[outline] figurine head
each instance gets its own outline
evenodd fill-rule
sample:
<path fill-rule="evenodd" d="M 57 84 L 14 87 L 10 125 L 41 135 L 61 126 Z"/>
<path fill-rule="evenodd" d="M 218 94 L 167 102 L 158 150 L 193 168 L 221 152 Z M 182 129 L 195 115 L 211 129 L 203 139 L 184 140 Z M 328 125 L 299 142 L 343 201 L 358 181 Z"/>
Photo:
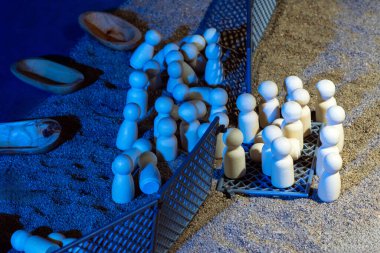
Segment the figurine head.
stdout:
<path fill-rule="evenodd" d="M 164 49 L 164 55 L 166 56 L 169 52 L 173 51 L 177 51 L 179 50 L 179 46 L 177 44 L 173 43 L 168 43 L 168 44 L 164 46 L 163 51 Z"/>
<path fill-rule="evenodd" d="M 135 70 L 130 74 L 129 79 L 129 83 L 132 88 L 138 88 L 143 89 L 147 85 L 149 80 L 147 74 L 144 72 L 139 70 Z"/>
<path fill-rule="evenodd" d="M 146 151 L 139 156 L 138 161 L 138 165 L 140 169 L 142 169 L 148 165 L 148 164 L 152 164 L 156 166 L 158 161 L 156 156 L 153 152 L 149 151 Z"/>
<path fill-rule="evenodd" d="M 188 98 L 189 94 L 189 88 L 186 84 L 180 83 L 179 83 L 174 86 L 172 94 L 175 100 L 179 102 L 182 102 Z"/>
<path fill-rule="evenodd" d="M 323 100 L 327 100 L 329 99 L 335 95 L 335 86 L 333 82 L 329 80 L 320 80 L 316 85 L 316 87 L 319 93 L 320 98 Z"/>
<path fill-rule="evenodd" d="M 339 153 L 331 153 L 326 155 L 323 162 L 323 166 L 326 172 L 333 174 L 338 172 L 342 167 L 343 162 L 341 157 Z"/>
<path fill-rule="evenodd" d="M 215 88 L 211 90 L 209 96 L 210 104 L 213 106 L 225 106 L 227 103 L 228 99 L 228 95 L 224 88 Z"/>
<path fill-rule="evenodd" d="M 132 147 L 137 149 L 141 152 L 151 151 L 152 150 L 152 146 L 151 142 L 147 139 L 143 138 L 139 138 L 141 139 L 137 139 L 133 144 Z"/>
<path fill-rule="evenodd" d="M 294 90 L 301 88 L 303 88 L 303 83 L 301 79 L 299 77 L 295 76 L 289 76 L 285 78 L 284 83 L 286 89 L 287 95 L 288 102 L 289 101 L 293 100 L 292 98 L 292 94 Z"/>
<path fill-rule="evenodd" d="M 285 157 L 289 155 L 291 151 L 291 144 L 289 140 L 285 137 L 282 136 L 282 137 L 275 138 L 271 144 L 271 151 L 274 156 L 278 158 L 280 158 Z"/>
<path fill-rule="evenodd" d="M 114 174 L 127 175 L 133 172 L 133 161 L 129 156 L 125 154 L 121 154 L 116 157 L 112 164 L 112 170 Z"/>
<path fill-rule="evenodd" d="M 307 105 L 310 101 L 310 96 L 308 91 L 302 88 L 297 88 L 299 89 L 295 89 L 291 94 L 291 99 L 301 105 L 302 107 Z"/>
<path fill-rule="evenodd" d="M 196 107 L 196 106 L 189 102 L 186 102 L 180 105 L 178 113 L 179 113 L 179 117 L 184 121 L 188 123 L 195 121 L 198 117 L 198 111 Z"/>
<path fill-rule="evenodd" d="M 258 90 L 259 94 L 263 97 L 265 101 L 268 101 L 277 97 L 278 93 L 278 88 L 276 84 L 272 81 L 265 81 L 259 84 Z"/>
<path fill-rule="evenodd" d="M 158 127 L 157 128 L 159 135 L 157 136 L 164 136 L 169 137 L 174 135 L 177 129 L 177 125 L 175 121 L 172 118 L 168 117 L 164 117 L 166 118 L 162 118 L 158 123 Z"/>
<path fill-rule="evenodd" d="M 188 37 L 188 39 L 184 42 L 189 43 L 193 43 L 197 48 L 199 53 L 202 49 L 203 51 L 206 46 L 206 40 L 200 35 L 196 34 Z"/>
<path fill-rule="evenodd" d="M 209 59 L 218 59 L 221 55 L 221 53 L 220 46 L 214 43 L 212 44 L 210 44 L 206 47 L 205 54 L 208 60 Z"/>
<path fill-rule="evenodd" d="M 237 107 L 240 112 L 250 112 L 254 110 L 256 106 L 256 100 L 252 94 L 248 93 L 244 93 L 238 96 L 236 103 Z"/>
<path fill-rule="evenodd" d="M 162 38 L 162 36 L 158 31 L 154 30 L 148 30 L 145 35 L 145 41 L 149 44 L 153 46 L 155 46 L 159 44 Z"/>
<path fill-rule="evenodd" d="M 184 58 L 182 54 L 177 50 L 173 50 L 169 52 L 168 52 L 165 57 L 165 60 L 168 65 L 172 62 L 177 61 L 184 61 Z"/>
<path fill-rule="evenodd" d="M 277 126 L 273 125 L 269 125 L 265 127 L 262 132 L 262 138 L 264 142 L 265 145 L 271 145 L 272 141 L 275 139 L 283 136 L 282 130 Z"/>
<path fill-rule="evenodd" d="M 235 128 L 229 128 L 226 133 L 224 133 L 223 137 L 223 141 L 226 146 L 231 147 L 238 147 L 242 145 L 243 141 L 243 135 L 241 131 L 239 129 Z"/>
<path fill-rule="evenodd" d="M 208 44 L 217 43 L 218 43 L 220 38 L 220 33 L 215 29 L 217 28 L 207 28 L 203 34 L 203 36 L 205 40 Z"/>
<path fill-rule="evenodd" d="M 296 121 L 300 119 L 302 114 L 302 108 L 297 102 L 293 101 L 289 101 L 289 102 L 284 103 L 281 109 L 281 113 L 286 123 L 291 123 Z"/>
<path fill-rule="evenodd" d="M 139 119 L 141 111 L 139 106 L 135 103 L 128 103 L 124 108 L 123 113 L 124 119 L 130 121 L 136 121 Z"/>
<path fill-rule="evenodd" d="M 217 112 L 219 113 L 215 113 L 210 116 L 210 122 L 211 122 L 217 117 L 219 117 L 219 125 L 223 125 L 227 128 L 229 125 L 229 119 L 227 114 L 223 112 Z"/>
<path fill-rule="evenodd" d="M 28 238 L 32 236 L 31 234 L 23 230 L 16 230 L 12 235 L 11 239 L 11 243 L 12 247 L 18 251 L 24 251 L 26 242 L 28 239 Z"/>
<path fill-rule="evenodd" d="M 173 109 L 174 102 L 173 101 L 171 98 L 164 96 L 160 96 L 156 101 L 154 106 L 156 111 L 161 114 L 170 114 Z"/>
<path fill-rule="evenodd" d="M 197 58 L 199 52 L 195 44 L 191 43 L 187 43 L 182 46 L 181 47 L 181 51 L 183 55 L 185 60 L 187 61 L 191 61 Z"/>
<path fill-rule="evenodd" d="M 326 127 L 323 127 L 320 133 L 320 139 L 322 143 L 323 146 L 328 146 L 328 147 L 337 145 L 339 141 L 339 134 L 338 130 L 334 127 L 328 126 L 324 126 Z"/>
<path fill-rule="evenodd" d="M 169 64 L 167 70 L 169 77 L 174 78 L 180 78 L 182 75 L 183 70 L 181 62 L 177 61 L 174 61 Z"/>
<path fill-rule="evenodd" d="M 340 106 L 331 106 L 327 111 L 326 115 L 327 121 L 327 122 L 329 125 L 333 125 L 342 124 L 346 117 L 344 109 Z"/>

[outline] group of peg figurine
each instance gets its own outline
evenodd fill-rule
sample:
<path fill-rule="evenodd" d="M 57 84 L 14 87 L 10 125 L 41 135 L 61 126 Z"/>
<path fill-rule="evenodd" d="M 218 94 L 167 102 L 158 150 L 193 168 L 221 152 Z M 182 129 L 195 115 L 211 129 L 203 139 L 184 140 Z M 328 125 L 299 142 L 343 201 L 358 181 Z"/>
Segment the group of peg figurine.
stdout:
<path fill-rule="evenodd" d="M 225 145 L 223 156 L 224 173 L 227 178 L 235 179 L 243 177 L 246 172 L 246 158 L 242 143 L 252 145 L 249 152 L 251 160 L 262 163 L 262 173 L 270 177 L 272 185 L 277 188 L 289 188 L 295 183 L 294 162 L 300 158 L 304 147 L 304 138 L 311 134 L 311 111 L 308 105 L 310 101 L 310 96 L 307 90 L 303 88 L 303 83 L 301 79 L 295 76 L 289 76 L 284 81 L 286 92 L 285 102 L 281 107 L 278 98 L 278 87 L 273 81 L 264 81 L 258 87 L 258 92 L 262 98 L 259 108 L 259 115 L 255 112 L 256 100 L 252 94 L 245 93 L 239 96 L 236 103 L 239 110 L 238 123 L 238 128 L 230 128 L 223 136 L 223 142 L 218 145 Z M 321 80 L 315 85 L 318 92 L 318 102 L 316 106 L 316 121 L 323 123 L 320 133 L 321 145 L 316 152 L 316 172 L 319 178 L 318 191 L 319 198 L 325 202 L 330 202 L 335 200 L 339 197 L 341 184 L 339 171 L 342 167 L 342 159 L 340 154 L 343 148 L 344 140 L 343 122 L 345 118 L 345 110 L 338 105 L 334 97 L 335 91 L 335 84 L 329 80 Z"/>

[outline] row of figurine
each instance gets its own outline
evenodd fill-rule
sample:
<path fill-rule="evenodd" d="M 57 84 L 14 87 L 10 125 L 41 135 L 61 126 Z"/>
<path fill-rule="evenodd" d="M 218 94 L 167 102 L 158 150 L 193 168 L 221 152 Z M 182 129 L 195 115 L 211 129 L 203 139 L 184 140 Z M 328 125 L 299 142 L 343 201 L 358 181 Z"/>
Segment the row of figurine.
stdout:
<path fill-rule="evenodd" d="M 236 179 L 245 175 L 246 169 L 245 152 L 241 145 L 254 143 L 250 149 L 250 158 L 257 162 L 261 162 L 263 174 L 271 177 L 272 186 L 279 188 L 288 188 L 294 184 L 294 166 L 293 161 L 300 158 L 303 147 L 303 138 L 311 134 L 311 113 L 308 104 L 310 100 L 309 93 L 303 87 L 302 81 L 297 77 L 291 76 L 286 78 L 284 82 L 287 93 L 285 102 L 281 107 L 277 98 L 278 89 L 276 83 L 269 81 L 262 82 L 258 88 L 258 92 L 264 99 L 259 108 L 259 116 L 255 111 L 256 101 L 252 94 L 241 94 L 237 100 L 237 106 L 240 112 L 238 118 L 238 128 L 228 130 L 223 139 L 225 146 L 223 157 L 224 172 L 226 177 Z M 345 118 L 345 112 L 343 108 L 338 106 L 334 97 L 335 91 L 335 84 L 328 80 L 321 80 L 316 85 L 318 92 L 318 102 L 316 110 L 316 118 L 318 122 L 324 123 L 320 132 L 321 145 L 317 151 L 316 171 L 319 179 L 318 195 L 323 202 L 330 202 L 336 200 L 340 194 L 340 178 L 339 171 L 342 166 L 341 154 L 344 143 L 344 137 L 343 122 Z M 259 132 L 259 126 L 263 126 L 263 130 Z"/>
<path fill-rule="evenodd" d="M 14 249 L 18 251 L 23 251 L 27 253 L 33 253 L 42 252 L 46 253 L 50 252 L 54 252 L 67 245 L 77 240 L 77 238 L 66 238 L 63 234 L 55 232 L 51 233 L 45 238 L 36 235 L 32 235 L 24 230 L 17 230 L 12 234 L 11 239 L 11 244 Z M 74 249 L 70 252 L 80 252 L 80 248 Z"/>

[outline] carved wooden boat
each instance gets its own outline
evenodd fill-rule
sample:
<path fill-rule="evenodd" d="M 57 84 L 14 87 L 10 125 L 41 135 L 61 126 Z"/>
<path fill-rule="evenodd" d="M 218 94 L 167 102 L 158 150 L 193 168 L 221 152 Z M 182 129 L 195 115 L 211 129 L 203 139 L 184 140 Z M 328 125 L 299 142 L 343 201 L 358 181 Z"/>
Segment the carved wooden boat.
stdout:
<path fill-rule="evenodd" d="M 11 66 L 11 70 L 14 75 L 23 81 L 27 83 L 43 90 L 58 94 L 67 94 L 79 89 L 85 78 L 83 74 L 75 69 L 69 67 L 47 59 L 39 58 L 30 58 L 19 61 L 15 63 Z"/>
<path fill-rule="evenodd" d="M 89 33 L 97 39 L 104 45 L 117 50 L 130 50 L 136 47 L 142 36 L 140 30 L 133 25 L 123 19 L 111 14 L 102 12 L 87 12 L 79 15 L 79 23 L 83 29 Z"/>
<path fill-rule="evenodd" d="M 61 132 L 61 126 L 57 121 L 50 119 L 36 119 L 34 120 L 18 121 L 16 122 L 0 123 L 0 154 L 31 154 L 47 152 L 55 147 L 58 143 Z"/>

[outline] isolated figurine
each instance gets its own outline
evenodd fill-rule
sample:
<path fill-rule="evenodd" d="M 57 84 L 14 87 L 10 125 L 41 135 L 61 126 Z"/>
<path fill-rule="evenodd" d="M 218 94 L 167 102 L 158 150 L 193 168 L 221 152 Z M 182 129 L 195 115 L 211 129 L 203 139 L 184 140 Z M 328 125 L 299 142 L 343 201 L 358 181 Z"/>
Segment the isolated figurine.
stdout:
<path fill-rule="evenodd" d="M 133 103 L 128 103 L 125 107 L 123 111 L 124 120 L 119 129 L 117 136 L 116 143 L 116 147 L 121 150 L 126 150 L 132 147 L 133 143 L 137 140 L 138 136 L 138 127 L 137 120 L 139 119 L 140 113 L 140 108 L 137 104 Z"/>
<path fill-rule="evenodd" d="M 238 120 L 238 128 L 242 131 L 244 138 L 243 144 L 252 144 L 257 133 L 259 129 L 259 119 L 257 114 L 254 110 L 256 106 L 256 100 L 252 94 L 248 93 L 242 93 L 237 99 L 236 104 L 239 111 Z"/>
<path fill-rule="evenodd" d="M 172 99 L 168 97 L 162 96 L 156 100 L 156 101 L 154 106 L 157 113 L 157 115 L 154 120 L 154 137 L 157 138 L 158 136 L 158 123 L 161 119 L 166 117 L 170 117 L 171 111 L 172 113 L 174 103 Z"/>
<path fill-rule="evenodd" d="M 23 230 L 17 230 L 12 234 L 11 239 L 11 244 L 14 249 L 18 251 L 22 251 L 28 253 L 47 253 L 54 252 L 60 249 L 60 246 L 46 239 L 36 235 L 32 235 L 29 233 Z"/>
<path fill-rule="evenodd" d="M 225 146 L 223 139 L 224 134 L 223 132 L 219 132 L 217 136 L 215 151 L 215 157 L 216 159 L 220 159 L 223 157 L 223 153 Z M 227 114 L 223 112 L 217 112 L 219 113 L 215 113 L 211 116 L 210 121 L 211 123 L 217 116 L 219 119 L 219 125 L 223 125 L 226 128 L 228 128 L 229 124 L 229 119 Z"/>
<path fill-rule="evenodd" d="M 318 197 L 324 202 L 332 202 L 338 199 L 340 195 L 341 189 L 341 180 L 339 171 L 342 167 L 342 159 L 339 153 L 331 153 L 326 155 L 323 162 L 324 171 L 321 176 L 319 181 L 318 188 Z"/>
<path fill-rule="evenodd" d="M 280 106 L 279 102 L 277 98 L 278 92 L 278 88 L 276 84 L 274 82 L 270 81 L 265 81 L 261 83 L 260 84 L 258 88 L 258 92 L 262 97 L 264 101 L 261 102 L 259 106 L 259 119 L 260 127 L 263 128 L 270 124 L 276 119 L 280 117 Z"/>
<path fill-rule="evenodd" d="M 199 53 L 198 49 L 195 44 L 191 43 L 187 43 L 183 45 L 182 45 L 180 49 L 184 57 L 185 61 L 189 63 L 189 64 L 194 70 L 198 75 L 200 75 L 204 73 L 206 64 L 206 59 Z"/>
<path fill-rule="evenodd" d="M 234 179 L 243 177 L 246 173 L 246 167 L 245 152 L 242 146 L 243 140 L 243 135 L 239 129 L 235 128 L 229 128 L 223 137 L 223 141 L 226 146 L 223 152 L 223 158 L 224 174 L 227 178 Z"/>
<path fill-rule="evenodd" d="M 223 112 L 223 113 L 227 113 L 227 109 L 226 105 L 228 101 L 228 95 L 224 88 L 215 88 L 211 90 L 210 89 L 209 98 L 209 103 L 211 107 L 210 114 L 210 116 L 216 113 Z"/>
<path fill-rule="evenodd" d="M 291 145 L 286 137 L 279 137 L 272 142 L 271 147 L 271 151 L 273 155 L 272 160 L 271 182 L 274 187 L 279 188 L 287 188 L 293 185 L 295 180 L 294 175 L 294 169 L 293 160 L 290 155 L 291 149 Z"/>
<path fill-rule="evenodd" d="M 271 124 L 263 129 L 262 136 L 264 143 L 262 150 L 262 159 L 261 157 L 262 165 L 262 173 L 268 176 L 271 176 L 272 172 L 272 167 L 273 161 L 272 157 L 273 157 L 271 149 L 272 142 L 276 139 L 283 136 L 283 134 L 280 128 Z"/>
<path fill-rule="evenodd" d="M 332 106 L 327 110 L 326 117 L 327 121 L 326 126 L 330 126 L 334 127 L 338 130 L 339 134 L 339 140 L 337 146 L 340 152 L 342 152 L 344 144 L 344 135 L 343 120 L 344 122 L 346 116 L 345 113 L 344 109 L 340 106 Z"/>
<path fill-rule="evenodd" d="M 158 158 L 161 160 L 167 161 L 167 162 L 175 160 L 178 154 L 178 142 L 177 138 L 175 134 L 177 129 L 177 125 L 175 121 L 171 118 L 169 117 L 165 117 L 167 118 L 162 118 L 158 123 L 157 132 L 158 130 L 158 137 L 156 141 L 156 150 Z"/>
<path fill-rule="evenodd" d="M 170 63 L 169 62 L 167 70 L 169 77 L 167 84 L 166 90 L 170 93 L 172 93 L 174 88 L 177 84 L 184 83 L 184 81 L 182 77 L 183 71 L 182 65 L 180 61 L 174 61 Z"/>
<path fill-rule="evenodd" d="M 332 153 L 339 153 L 339 149 L 337 145 L 339 141 L 339 133 L 337 129 L 333 127 L 323 127 L 321 131 L 320 132 L 320 137 L 321 145 L 318 149 L 316 159 L 317 157 L 316 168 L 316 174 L 320 177 L 321 177 L 324 171 L 323 162 L 326 155 Z"/>
<path fill-rule="evenodd" d="M 294 90 L 298 89 L 303 88 L 303 83 L 301 79 L 297 76 L 289 76 L 284 79 L 284 84 L 286 91 L 287 95 L 286 96 L 286 102 L 294 100 L 292 94 L 294 91 Z"/>
<path fill-rule="evenodd" d="M 135 187 L 133 178 L 132 174 L 133 168 L 133 162 L 131 158 L 127 155 L 121 154 L 116 157 L 112 164 L 112 170 L 114 174 L 114 177 L 112 185 L 112 200 L 116 203 L 121 204 L 125 204 L 133 200 L 135 192 Z"/>
<path fill-rule="evenodd" d="M 180 132 L 181 144 L 182 148 L 188 152 L 191 152 L 197 143 L 198 141 L 198 136 L 197 131 L 200 124 L 199 120 L 197 118 L 197 109 L 195 105 L 189 102 L 184 102 L 179 108 L 179 112 L 178 110 L 179 115 L 182 120 L 181 124 L 180 125 Z"/>
<path fill-rule="evenodd" d="M 141 191 L 145 194 L 152 194 L 158 192 L 158 191 L 161 186 L 161 176 L 159 171 L 157 167 L 157 158 L 155 154 L 149 151 L 142 153 L 139 158 L 138 163 L 140 169 L 139 178 L 139 187 Z"/>
<path fill-rule="evenodd" d="M 140 113 L 139 120 L 144 119 L 147 113 L 148 101 L 148 94 L 145 88 L 148 84 L 148 76 L 142 71 L 135 70 L 130 74 L 129 79 L 129 83 L 131 87 L 127 92 L 127 96 L 126 103 L 136 103 L 140 108 Z"/>
<path fill-rule="evenodd" d="M 147 87 L 150 90 L 148 91 L 152 91 L 161 89 L 163 85 L 162 82 L 161 75 L 160 66 L 158 62 L 154 60 L 150 60 L 146 62 L 143 67 L 143 71 L 147 74 L 149 81 Z"/>
<path fill-rule="evenodd" d="M 138 47 L 133 53 L 130 59 L 130 65 L 135 69 L 142 69 L 145 63 L 151 59 L 153 58 L 154 52 L 154 47 L 158 45 L 161 42 L 162 36 L 158 31 L 154 30 L 150 30 L 146 32 L 145 37 L 145 41 L 141 44 Z"/>
<path fill-rule="evenodd" d="M 291 101 L 284 103 L 281 109 L 282 117 L 283 115 L 284 120 L 281 126 L 282 131 L 284 136 L 290 139 L 296 139 L 298 142 L 298 146 L 300 151 L 304 150 L 303 149 L 303 125 L 301 121 L 302 109 L 300 105 L 296 102 L 294 101 Z"/>
<path fill-rule="evenodd" d="M 311 111 L 308 105 L 310 101 L 310 96 L 307 90 L 300 88 L 295 90 L 294 90 L 292 94 L 292 99 L 300 105 L 302 109 L 301 117 L 300 119 L 302 123 L 303 127 L 303 136 L 306 137 L 310 135 L 311 133 Z"/>
<path fill-rule="evenodd" d="M 223 83 L 224 77 L 223 65 L 221 61 L 221 50 L 219 45 L 215 44 L 208 44 L 206 48 L 206 53 L 207 61 L 205 71 L 205 80 L 208 85 L 213 86 L 219 85 Z"/>
<path fill-rule="evenodd" d="M 316 85 L 316 87 L 318 91 L 318 103 L 316 107 L 316 121 L 319 122 L 325 123 L 327 122 L 326 115 L 328 109 L 332 106 L 333 106 L 337 105 L 336 100 L 334 97 L 335 93 L 335 86 L 333 82 L 329 80 L 320 80 Z"/>

